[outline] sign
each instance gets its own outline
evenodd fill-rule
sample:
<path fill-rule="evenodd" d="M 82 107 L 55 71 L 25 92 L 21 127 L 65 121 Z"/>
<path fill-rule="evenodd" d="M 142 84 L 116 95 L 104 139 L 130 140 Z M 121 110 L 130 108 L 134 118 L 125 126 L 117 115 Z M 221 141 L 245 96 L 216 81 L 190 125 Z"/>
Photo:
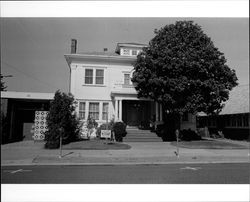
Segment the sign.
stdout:
<path fill-rule="evenodd" d="M 101 130 L 101 138 L 111 138 L 111 130 Z"/>
<path fill-rule="evenodd" d="M 48 114 L 48 111 L 35 111 L 35 122 L 34 127 L 33 131 L 34 129 L 34 134 L 33 139 L 36 140 L 44 140 L 45 137 L 44 134 L 47 130 L 48 129 L 47 127 L 46 118 Z"/>

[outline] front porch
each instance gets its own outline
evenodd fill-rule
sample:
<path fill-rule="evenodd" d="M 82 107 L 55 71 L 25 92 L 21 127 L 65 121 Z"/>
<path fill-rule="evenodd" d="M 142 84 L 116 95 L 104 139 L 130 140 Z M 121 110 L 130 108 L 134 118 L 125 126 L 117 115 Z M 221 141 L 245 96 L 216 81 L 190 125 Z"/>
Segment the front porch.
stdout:
<path fill-rule="evenodd" d="M 123 94 L 116 92 L 118 93 L 112 94 L 114 109 L 115 121 L 121 121 L 125 123 L 128 127 L 137 127 L 141 129 L 149 129 L 150 127 L 150 121 L 154 121 L 156 125 L 162 123 L 163 118 L 162 107 L 161 105 L 151 100 L 147 99 L 138 99 L 136 94 Z"/>

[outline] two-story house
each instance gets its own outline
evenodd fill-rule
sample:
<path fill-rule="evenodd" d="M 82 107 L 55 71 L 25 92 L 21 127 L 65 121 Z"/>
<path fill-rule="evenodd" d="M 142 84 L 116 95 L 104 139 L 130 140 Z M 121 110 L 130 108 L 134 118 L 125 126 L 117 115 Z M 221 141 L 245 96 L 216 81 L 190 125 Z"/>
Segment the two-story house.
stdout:
<path fill-rule="evenodd" d="M 66 54 L 65 57 L 70 69 L 70 91 L 74 96 L 78 104 L 76 109 L 80 119 L 85 120 L 90 116 L 94 118 L 99 124 L 108 121 L 113 118 L 117 121 L 117 120 L 125 122 L 129 126 L 140 126 L 147 129 L 152 118 L 158 123 L 162 122 L 162 106 L 148 99 L 137 99 L 137 93 L 131 81 L 133 70 L 133 64 L 136 60 L 136 57 L 143 47 L 148 46 L 144 44 L 130 43 L 118 43 L 114 53 L 110 53 L 105 48 L 103 52 L 76 53 L 76 40 L 72 39 L 71 54 Z"/>

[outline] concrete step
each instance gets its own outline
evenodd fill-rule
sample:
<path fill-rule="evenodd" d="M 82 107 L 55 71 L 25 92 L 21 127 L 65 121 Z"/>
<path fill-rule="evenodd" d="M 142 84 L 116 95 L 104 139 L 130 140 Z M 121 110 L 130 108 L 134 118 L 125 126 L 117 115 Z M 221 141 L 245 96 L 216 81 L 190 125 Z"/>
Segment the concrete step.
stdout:
<path fill-rule="evenodd" d="M 127 133 L 126 137 L 122 140 L 125 142 L 162 142 L 161 138 L 160 138 L 154 133 L 149 130 L 132 129 L 127 129 Z"/>

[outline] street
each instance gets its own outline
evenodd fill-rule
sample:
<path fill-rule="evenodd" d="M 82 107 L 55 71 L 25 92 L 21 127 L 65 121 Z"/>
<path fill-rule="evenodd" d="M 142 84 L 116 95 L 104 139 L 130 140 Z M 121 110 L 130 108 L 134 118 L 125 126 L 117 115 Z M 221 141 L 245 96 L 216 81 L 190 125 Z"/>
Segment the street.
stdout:
<path fill-rule="evenodd" d="M 38 184 L 86 184 L 249 184 L 249 177 L 250 163 L 214 163 L 212 164 L 187 164 L 141 165 L 63 165 L 47 165 L 25 166 L 3 166 L 1 171 L 3 184 L 27 184 L 31 183 Z"/>

